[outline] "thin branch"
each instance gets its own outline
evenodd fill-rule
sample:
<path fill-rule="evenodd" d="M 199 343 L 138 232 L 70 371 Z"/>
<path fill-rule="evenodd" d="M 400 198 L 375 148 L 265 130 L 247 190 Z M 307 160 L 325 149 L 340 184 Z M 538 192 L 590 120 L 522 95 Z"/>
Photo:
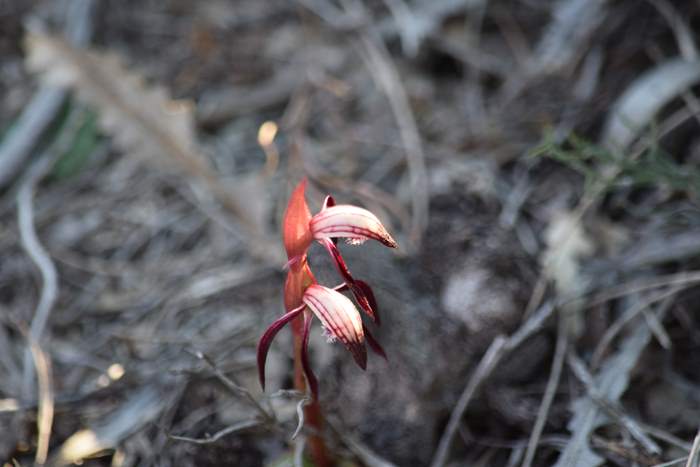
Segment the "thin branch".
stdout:
<path fill-rule="evenodd" d="M 396 467 L 396 465 L 383 458 L 367 446 L 358 440 L 347 431 L 343 429 L 334 422 L 328 419 L 327 420 L 327 424 L 335 434 L 356 457 L 360 460 L 362 464 L 368 467 Z"/>
<path fill-rule="evenodd" d="M 673 287 L 672 289 L 664 291 L 646 300 L 641 301 L 631 307 L 614 322 L 609 327 L 597 344 L 591 358 L 591 366 L 596 369 L 601 361 L 603 356 L 609 345 L 618 334 L 623 329 L 624 325 L 628 323 L 641 313 L 656 303 L 665 300 L 674 298 L 682 288 L 680 287 Z M 652 326 L 649 327 L 653 330 Z"/>
<path fill-rule="evenodd" d="M 48 321 L 49 316 L 57 297 L 58 283 L 56 268 L 52 260 L 39 241 L 34 224 L 33 196 L 35 188 L 50 166 L 52 159 L 45 156 L 37 161 L 31 168 L 28 175 L 23 182 L 17 195 L 18 221 L 22 245 L 31 260 L 38 267 L 42 280 L 42 287 L 40 297 L 30 326 L 28 338 L 30 342 L 40 342 Z M 34 380 L 32 370 L 32 353 L 29 345 L 25 352 L 22 385 L 22 395 L 27 398 L 34 393 Z"/>
<path fill-rule="evenodd" d="M 693 39 L 693 34 L 689 25 L 686 21 L 670 2 L 666 0 L 650 0 L 649 2 L 659 11 L 666 21 L 674 34 L 678 48 L 683 58 L 689 61 L 697 60 L 698 56 L 698 49 Z"/>
<path fill-rule="evenodd" d="M 418 127 L 405 90 L 397 70 L 391 61 L 389 54 L 381 40 L 376 40 L 364 33 L 360 38 L 359 42 L 364 50 L 368 68 L 374 78 L 386 94 L 398 124 L 400 134 L 406 154 L 412 195 L 412 225 L 409 237 L 414 251 L 419 249 L 424 231 L 427 227 L 429 208 L 426 165 L 421 139 L 418 131 Z"/>
<path fill-rule="evenodd" d="M 557 339 L 554 358 L 551 371 L 533 430 L 529 439 L 526 453 L 521 467 L 530 467 L 534 458 L 545 423 L 559 383 L 565 359 L 568 343 L 567 318 L 560 312 Z"/>
<path fill-rule="evenodd" d="M 271 398 L 297 398 L 300 400 L 296 403 L 297 427 L 289 439 L 293 441 L 297 438 L 304 428 L 306 428 L 304 431 L 313 435 L 318 433 L 315 427 L 307 426 L 305 427 L 305 412 L 304 407 L 305 407 L 313 402 L 308 392 L 304 392 L 294 389 L 288 390 L 282 389 L 268 396 Z"/>
<path fill-rule="evenodd" d="M 53 88 L 41 88 L 26 107 L 15 125 L 10 131 L 0 149 L 0 187 L 4 187 L 14 181 L 17 173 L 30 155 L 32 151 L 58 113 L 64 102 L 67 94 L 65 90 Z"/>
<path fill-rule="evenodd" d="M 262 419 L 268 422 L 274 422 L 274 417 L 266 410 L 262 406 L 254 396 L 245 388 L 241 386 L 225 375 L 207 355 L 201 352 L 197 351 L 195 352 L 191 352 L 194 356 L 206 363 L 217 378 L 227 389 L 235 395 L 246 399 L 258 412 L 261 415 Z"/>
<path fill-rule="evenodd" d="M 696 467 L 700 466 L 700 430 L 695 437 L 692 447 L 689 454 L 687 463 L 685 467 Z"/>
<path fill-rule="evenodd" d="M 230 426 L 217 432 L 213 435 L 202 438 L 194 438 L 172 435 L 169 434 L 168 437 L 175 440 L 188 442 L 196 444 L 210 444 L 215 442 L 227 435 L 260 425 L 262 423 L 258 420 L 245 420 Z"/>
<path fill-rule="evenodd" d="M 304 467 L 303 456 L 304 450 L 306 442 L 306 438 L 302 436 L 296 442 L 294 448 L 294 467 Z"/>
<path fill-rule="evenodd" d="M 297 403 L 296 408 L 297 415 L 298 419 L 298 423 L 296 428 L 294 432 L 291 437 L 291 440 L 294 440 L 298 435 L 302 429 L 304 425 L 305 420 L 304 415 L 304 407 L 310 403 L 311 403 L 311 399 L 307 394 Z"/>
<path fill-rule="evenodd" d="M 539 330 L 555 309 L 551 303 L 545 303 L 535 314 L 524 323 L 514 334 L 507 338 L 501 335 L 497 336 L 493 341 L 470 378 L 453 411 L 438 446 L 431 463 L 431 467 L 442 467 L 446 462 L 450 447 L 462 417 L 475 393 L 507 354 L 519 346 L 525 340 Z"/>
<path fill-rule="evenodd" d="M 694 285 L 700 282 L 700 271 L 696 270 L 657 276 L 651 278 L 634 280 L 620 285 L 611 287 L 592 296 L 587 302 L 587 308 L 593 307 L 614 299 L 656 288 L 674 286 L 685 287 Z"/>
<path fill-rule="evenodd" d="M 647 452 L 657 454 L 661 453 L 661 449 L 657 443 L 647 436 L 642 426 L 616 406 L 613 402 L 603 395 L 596 385 L 595 380 L 581 359 L 573 353 L 569 353 L 568 358 L 569 365 L 576 377 L 585 385 L 588 396 L 614 420 L 628 431 L 630 435 L 642 445 Z"/>
<path fill-rule="evenodd" d="M 687 457 L 688 456 L 676 459 L 666 462 L 658 464 L 653 465 L 652 467 L 671 467 L 685 462 L 689 458 Z"/>
<path fill-rule="evenodd" d="M 682 450 L 690 451 L 691 447 L 691 444 L 657 427 L 652 426 L 646 424 L 642 422 L 638 422 L 644 431 L 657 439 L 665 442 Z"/>
<path fill-rule="evenodd" d="M 445 465 L 451 444 L 462 417 L 468 405 L 476 391 L 492 372 L 506 352 L 505 350 L 507 338 L 499 334 L 493 341 L 469 380 L 454 409 L 451 415 L 447 426 L 442 436 L 435 455 L 431 463 L 431 467 L 441 467 Z"/>
<path fill-rule="evenodd" d="M 36 369 L 39 389 L 39 405 L 37 419 L 37 445 L 35 457 L 35 464 L 40 465 L 45 464 L 47 459 L 54 415 L 54 398 L 52 380 L 52 374 L 50 361 L 37 342 L 30 340 L 30 347 Z"/>

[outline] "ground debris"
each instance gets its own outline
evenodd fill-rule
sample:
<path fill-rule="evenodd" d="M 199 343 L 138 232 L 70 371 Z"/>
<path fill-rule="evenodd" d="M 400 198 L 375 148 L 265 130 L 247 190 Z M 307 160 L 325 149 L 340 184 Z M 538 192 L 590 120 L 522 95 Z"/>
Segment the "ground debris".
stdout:
<path fill-rule="evenodd" d="M 397 252 L 339 244 L 355 275 L 373 285 L 383 326 L 366 325 L 388 353 L 388 362 L 374 359 L 363 373 L 314 326 L 310 336 L 311 359 L 320 379 L 320 401 L 329 415 L 325 435 L 329 449 L 349 465 L 507 465 L 538 466 L 644 465 L 696 462 L 698 401 L 700 263 L 698 70 L 695 31 L 700 12 L 697 2 L 474 0 L 123 1 L 57 0 L 53 2 L 9 0 L 0 5 L 0 156 L 0 216 L 0 461 L 28 465 L 48 453 L 49 463 L 90 462 L 129 466 L 272 465 L 290 459 L 302 466 L 312 434 L 298 416 L 305 395 L 291 391 L 292 336 L 282 331 L 270 350 L 267 393 L 260 390 L 255 361 L 257 339 L 283 310 L 284 265 L 279 228 L 291 187 L 306 176 L 308 200 L 314 213 L 330 192 L 338 203 L 358 204 L 376 212 L 400 244 Z M 335 285 L 341 281 L 333 265 L 313 245 L 309 257 L 320 284 Z M 74 31 L 66 16 L 81 5 L 93 5 L 80 48 L 69 40 Z M 31 384 L 31 351 L 40 367 L 41 384 Z M 67 85 L 72 92 L 50 91 L 55 84 Z"/>

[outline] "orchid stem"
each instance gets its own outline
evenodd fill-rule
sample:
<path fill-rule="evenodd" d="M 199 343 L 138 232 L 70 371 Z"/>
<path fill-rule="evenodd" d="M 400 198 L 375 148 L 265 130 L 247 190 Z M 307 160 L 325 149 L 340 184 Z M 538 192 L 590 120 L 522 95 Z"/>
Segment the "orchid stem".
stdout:
<path fill-rule="evenodd" d="M 322 436 L 323 422 L 323 418 L 320 406 L 317 399 L 312 399 L 311 402 L 304 407 L 305 417 L 305 423 L 313 429 L 308 438 L 308 444 L 310 453 L 314 466 L 319 467 L 331 467 L 333 463 L 330 458 Z M 293 340 L 294 348 L 294 381 L 295 389 L 303 393 L 306 392 L 306 384 L 301 357 L 303 344 L 303 314 L 292 321 Z"/>

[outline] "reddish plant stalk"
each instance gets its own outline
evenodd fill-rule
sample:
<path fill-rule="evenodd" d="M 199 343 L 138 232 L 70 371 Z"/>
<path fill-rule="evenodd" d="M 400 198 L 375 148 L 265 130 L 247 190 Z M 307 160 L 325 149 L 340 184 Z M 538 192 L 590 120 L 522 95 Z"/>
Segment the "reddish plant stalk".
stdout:
<path fill-rule="evenodd" d="M 313 398 L 304 408 L 305 416 L 305 424 L 314 430 L 308 439 L 310 453 L 315 466 L 322 467 L 329 467 L 333 464 L 330 458 L 321 434 L 323 429 L 323 417 L 317 398 Z M 315 280 L 304 257 L 290 266 L 285 284 L 284 298 L 286 310 L 293 310 L 301 305 L 303 293 Z M 304 314 L 301 314 L 291 322 L 293 335 L 294 357 L 294 388 L 302 393 L 306 393 L 306 382 L 302 364 Z"/>
<path fill-rule="evenodd" d="M 308 439 L 309 449 L 314 465 L 318 467 L 329 467 L 333 464 L 330 458 L 324 441 L 321 435 L 323 428 L 324 421 L 320 406 L 317 399 L 312 399 L 304 408 L 305 420 L 305 424 L 312 428 L 313 432 Z M 295 389 L 303 393 L 306 391 L 306 384 L 301 362 L 302 337 L 301 330 L 303 327 L 303 317 L 301 315 L 292 322 L 294 341 L 294 379 Z"/>
<path fill-rule="evenodd" d="M 314 430 L 309 437 L 310 454 L 317 467 L 329 467 L 334 463 L 327 450 L 322 436 L 323 418 L 318 399 L 318 382 L 310 365 L 308 351 L 310 325 L 314 317 L 320 320 L 328 336 L 340 341 L 352 355 L 358 366 L 364 370 L 367 363 L 366 341 L 372 351 L 385 358 L 386 354 L 362 320 L 360 313 L 352 301 L 340 292 L 349 291 L 365 314 L 378 325 L 379 317 L 373 292 L 368 284 L 352 276 L 335 244 L 337 238 L 346 238 L 350 244 L 358 245 L 369 239 L 373 239 L 391 248 L 396 248 L 397 244 L 375 215 L 360 207 L 349 205 L 337 205 L 331 196 L 327 196 L 319 213 L 312 217 L 306 202 L 304 193 L 306 184 L 305 180 L 297 185 L 290 198 L 283 222 L 283 239 L 288 259 L 288 272 L 284 288 L 285 313 L 270 325 L 260 339 L 257 352 L 258 369 L 261 386 L 265 388 L 265 360 L 272 341 L 281 328 L 290 323 L 293 331 L 294 353 L 294 386 L 301 392 L 306 392 L 306 385 L 312 398 L 305 408 L 305 423 Z M 307 252 L 313 240 L 322 244 L 330 254 L 344 282 L 332 288 L 325 287 L 317 283 L 307 263 Z"/>
<path fill-rule="evenodd" d="M 306 391 L 306 384 L 301 361 L 301 355 L 303 343 L 302 328 L 303 330 L 303 314 L 295 319 L 291 323 L 293 335 L 294 365 L 294 385 L 295 389 L 303 393 Z"/>

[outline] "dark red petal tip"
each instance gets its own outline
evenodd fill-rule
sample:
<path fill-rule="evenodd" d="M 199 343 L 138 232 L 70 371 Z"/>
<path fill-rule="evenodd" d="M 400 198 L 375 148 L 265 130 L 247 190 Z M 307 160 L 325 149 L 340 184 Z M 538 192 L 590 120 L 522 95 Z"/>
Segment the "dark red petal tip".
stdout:
<path fill-rule="evenodd" d="M 367 362 L 367 353 L 364 344 L 353 344 L 351 351 L 354 359 L 357 364 L 362 370 L 366 370 Z"/>
<path fill-rule="evenodd" d="M 370 286 L 365 281 L 359 280 L 355 280 L 354 283 L 355 287 L 353 288 L 359 290 L 368 307 L 365 307 L 362 301 L 358 297 L 359 293 L 355 293 L 356 298 L 364 310 L 377 325 L 381 324 L 378 308 L 375 296 Z"/>
<path fill-rule="evenodd" d="M 265 367 L 267 354 L 272 341 L 281 328 L 301 313 L 305 307 L 305 305 L 303 305 L 285 314 L 273 322 L 267 329 L 260 339 L 257 350 L 257 361 L 260 383 L 263 390 L 265 389 Z"/>
<path fill-rule="evenodd" d="M 365 338 L 372 351 L 379 355 L 383 358 L 388 361 L 388 358 L 383 348 L 382 347 L 369 331 L 366 326 L 363 326 Z"/>

